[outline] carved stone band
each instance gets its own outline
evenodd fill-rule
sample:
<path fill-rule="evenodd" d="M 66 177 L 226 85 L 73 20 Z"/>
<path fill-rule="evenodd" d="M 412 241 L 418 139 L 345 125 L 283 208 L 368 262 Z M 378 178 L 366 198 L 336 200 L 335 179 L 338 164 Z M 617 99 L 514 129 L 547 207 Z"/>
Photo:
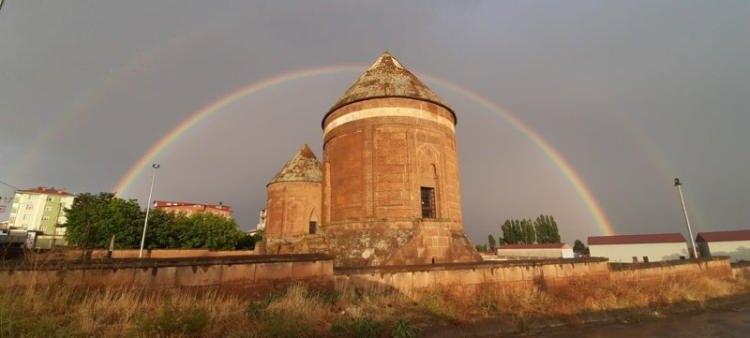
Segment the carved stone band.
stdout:
<path fill-rule="evenodd" d="M 451 120 L 437 114 L 414 108 L 392 107 L 381 107 L 379 108 L 365 109 L 345 114 L 336 118 L 327 125 L 324 130 L 324 135 L 325 135 L 332 130 L 344 124 L 351 122 L 368 118 L 383 117 L 411 117 L 431 121 L 447 127 L 453 132 L 455 133 L 455 126 Z"/>

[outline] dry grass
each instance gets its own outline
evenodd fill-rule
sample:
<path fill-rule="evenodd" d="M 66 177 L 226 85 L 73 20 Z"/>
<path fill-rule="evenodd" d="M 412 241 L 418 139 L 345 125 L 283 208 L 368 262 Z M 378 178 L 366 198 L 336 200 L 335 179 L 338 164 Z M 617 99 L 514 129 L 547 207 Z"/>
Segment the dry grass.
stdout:
<path fill-rule="evenodd" d="M 234 337 L 304 337 L 337 335 L 344 336 L 373 337 L 392 335 L 412 337 L 417 332 L 415 328 L 443 324 L 468 323 L 483 319 L 502 318 L 524 323 L 535 318 L 574 318 L 583 313 L 644 308 L 659 309 L 682 302 L 702 302 L 715 298 L 750 292 L 748 281 L 705 277 L 671 278 L 648 282 L 618 281 L 575 281 L 569 284 L 540 287 L 506 287 L 482 291 L 470 297 L 457 298 L 445 290 L 437 290 L 412 298 L 388 290 L 346 290 L 340 293 L 329 293 L 311 290 L 297 284 L 260 301 L 253 301 L 237 294 L 229 294 L 214 290 L 195 292 L 176 290 L 149 291 L 135 290 L 78 290 L 62 288 L 26 288 L 0 291 L 0 337 L 40 337 L 44 336 L 67 337 L 87 336 L 106 337 L 122 336 L 149 337 L 227 336 Z"/>
<path fill-rule="evenodd" d="M 517 318 L 552 317 L 565 318 L 585 313 L 618 310 L 651 308 L 658 309 L 685 302 L 695 302 L 702 304 L 709 300 L 739 294 L 750 293 L 750 285 L 745 281 L 723 278 L 714 278 L 706 276 L 688 277 L 672 277 L 648 281 L 598 281 L 574 280 L 567 284 L 552 285 L 543 288 L 537 287 L 510 287 L 499 290 L 490 290 L 475 295 L 470 306 L 472 314 L 484 317 L 509 316 Z"/>

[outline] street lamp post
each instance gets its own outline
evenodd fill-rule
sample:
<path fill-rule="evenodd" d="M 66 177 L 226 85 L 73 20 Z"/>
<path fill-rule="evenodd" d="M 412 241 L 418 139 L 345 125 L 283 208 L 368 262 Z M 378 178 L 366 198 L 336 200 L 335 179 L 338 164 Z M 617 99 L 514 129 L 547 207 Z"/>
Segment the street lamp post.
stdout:
<path fill-rule="evenodd" d="M 139 253 L 139 258 L 142 258 L 145 241 L 147 230 L 149 215 L 153 191 L 156 175 L 157 170 L 161 166 L 155 162 L 152 166 L 153 170 L 152 171 L 152 178 L 149 193 L 146 211 L 143 230 Z"/>
<path fill-rule="evenodd" d="M 697 259 L 698 258 L 696 246 L 692 231 L 690 222 L 688 214 L 686 208 L 686 206 L 682 190 L 681 188 L 682 184 L 679 178 L 674 178 L 674 186 L 677 187 L 678 193 L 680 198 L 682 209 L 683 209 L 684 217 L 690 238 L 690 242 L 692 246 L 693 257 Z"/>

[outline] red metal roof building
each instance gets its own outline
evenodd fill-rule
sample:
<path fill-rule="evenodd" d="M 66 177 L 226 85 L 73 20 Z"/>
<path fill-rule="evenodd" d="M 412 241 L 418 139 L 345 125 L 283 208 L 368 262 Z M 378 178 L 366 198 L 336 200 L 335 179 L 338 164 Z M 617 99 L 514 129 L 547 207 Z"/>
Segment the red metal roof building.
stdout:
<path fill-rule="evenodd" d="M 34 193 L 50 195 L 69 196 L 74 196 L 74 194 L 70 193 L 63 189 L 52 187 L 40 187 L 42 186 L 34 188 L 27 189 L 16 191 L 19 193 Z"/>
<path fill-rule="evenodd" d="M 623 235 L 599 236 L 590 236 L 588 239 L 588 245 L 625 244 L 662 243 L 685 243 L 685 239 L 681 233 L 661 233 L 659 234 L 645 234 Z"/>
<path fill-rule="evenodd" d="M 733 230 L 729 231 L 699 232 L 696 237 L 696 244 L 700 252 L 701 256 L 705 257 L 716 256 L 729 256 L 731 260 L 735 262 L 742 261 L 750 261 L 750 230 Z"/>
<path fill-rule="evenodd" d="M 643 262 L 649 262 L 684 259 L 689 257 L 687 242 L 681 233 L 659 233 L 657 234 L 643 234 L 600 236 L 592 236 L 587 239 L 591 257 L 603 257 L 607 258 L 612 262 L 630 263 Z"/>
<path fill-rule="evenodd" d="M 540 244 L 514 244 L 502 245 L 497 248 L 497 256 L 501 258 L 512 259 L 540 259 L 563 258 L 574 258 L 574 253 L 571 247 L 564 243 L 542 243 Z"/>
<path fill-rule="evenodd" d="M 750 241 L 750 230 L 732 230 L 730 231 L 724 231 L 702 232 L 697 233 L 696 241 L 711 242 L 738 241 Z"/>
<path fill-rule="evenodd" d="M 220 204 L 208 204 L 184 202 L 164 201 L 154 201 L 153 206 L 154 208 L 169 212 L 178 213 L 183 213 L 189 216 L 194 214 L 207 213 L 230 218 L 232 217 L 231 206 Z"/>

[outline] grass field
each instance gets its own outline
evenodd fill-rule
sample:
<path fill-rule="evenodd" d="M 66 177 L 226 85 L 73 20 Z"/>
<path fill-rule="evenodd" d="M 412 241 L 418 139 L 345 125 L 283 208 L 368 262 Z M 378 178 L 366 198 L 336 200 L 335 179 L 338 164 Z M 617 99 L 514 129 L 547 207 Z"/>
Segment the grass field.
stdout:
<path fill-rule="evenodd" d="M 440 325 L 465 325 L 480 321 L 498 320 L 522 331 L 527 322 L 539 318 L 564 318 L 573 325 L 580 314 L 605 311 L 650 308 L 659 309 L 683 302 L 705 302 L 714 298 L 750 293 L 750 283 L 743 280 L 713 278 L 708 276 L 694 278 L 672 278 L 651 282 L 606 281 L 590 282 L 579 280 L 567 285 L 544 287 L 510 287 L 486 290 L 470 297 L 453 298 L 447 290 L 438 290 L 412 298 L 393 292 L 350 290 L 335 293 L 312 290 L 300 285 L 295 285 L 259 300 L 252 300 L 237 293 L 228 294 L 218 290 L 187 291 L 183 290 L 145 291 L 141 290 L 73 290 L 60 287 L 48 288 L 25 288 L 0 291 L 0 337 L 108 337 L 121 336 L 144 337 L 193 337 L 212 336 L 247 337 L 297 337 L 330 336 L 369 337 L 416 337 L 425 328 Z"/>

